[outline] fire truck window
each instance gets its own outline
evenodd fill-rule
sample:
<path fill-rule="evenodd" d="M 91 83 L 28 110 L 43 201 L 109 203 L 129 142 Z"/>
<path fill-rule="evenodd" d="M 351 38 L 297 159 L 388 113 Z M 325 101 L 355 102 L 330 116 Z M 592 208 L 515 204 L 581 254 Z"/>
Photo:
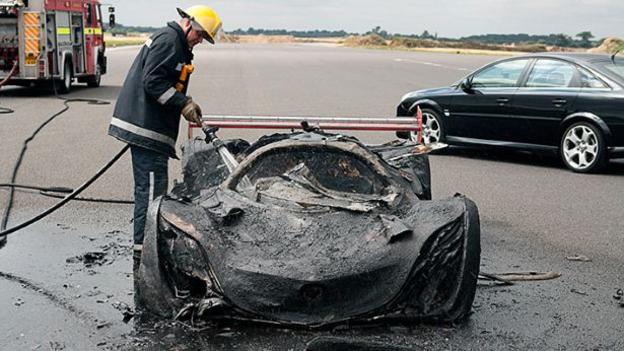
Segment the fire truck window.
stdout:
<path fill-rule="evenodd" d="M 97 23 L 95 24 L 101 26 L 102 20 L 101 10 L 101 6 L 99 5 L 97 5 L 96 18 Z"/>
<path fill-rule="evenodd" d="M 92 5 L 89 3 L 87 4 L 86 5 L 87 18 L 86 22 L 88 26 L 92 26 L 93 25 L 92 10 Z"/>

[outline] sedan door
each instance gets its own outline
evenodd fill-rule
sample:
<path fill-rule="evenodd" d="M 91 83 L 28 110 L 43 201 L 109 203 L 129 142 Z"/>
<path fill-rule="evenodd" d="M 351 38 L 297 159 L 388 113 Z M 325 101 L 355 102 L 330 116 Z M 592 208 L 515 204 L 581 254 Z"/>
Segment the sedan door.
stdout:
<path fill-rule="evenodd" d="M 580 92 L 579 72 L 574 64 L 561 60 L 550 58 L 541 58 L 536 61 L 527 77 L 525 82 L 516 92 L 512 106 L 512 119 L 516 120 L 518 127 L 514 141 L 521 143 L 532 144 L 527 146 L 539 149 L 558 147 L 559 139 L 558 133 L 561 120 L 571 113 L 576 99 Z"/>
<path fill-rule="evenodd" d="M 513 129 L 509 124 L 510 107 L 515 93 L 531 58 L 522 58 L 520 59 L 511 59 L 496 63 L 479 70 L 468 79 L 472 81 L 468 88 L 453 97 L 451 110 L 448 119 L 450 123 L 448 134 L 449 141 L 464 142 L 482 142 L 486 140 L 506 140 Z M 453 136 L 460 137 L 453 141 Z"/>

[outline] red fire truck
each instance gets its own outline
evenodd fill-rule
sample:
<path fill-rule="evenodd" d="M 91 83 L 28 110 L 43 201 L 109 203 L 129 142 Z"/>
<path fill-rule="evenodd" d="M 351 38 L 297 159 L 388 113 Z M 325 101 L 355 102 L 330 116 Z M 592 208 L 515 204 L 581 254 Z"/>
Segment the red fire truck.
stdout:
<path fill-rule="evenodd" d="M 68 93 L 74 79 L 91 87 L 99 87 L 101 75 L 106 73 L 107 63 L 106 59 L 101 6 L 99 0 L 0 0 L 0 80 L 6 80 L 5 84 L 31 86 L 40 83 L 53 81 L 59 92 Z"/>

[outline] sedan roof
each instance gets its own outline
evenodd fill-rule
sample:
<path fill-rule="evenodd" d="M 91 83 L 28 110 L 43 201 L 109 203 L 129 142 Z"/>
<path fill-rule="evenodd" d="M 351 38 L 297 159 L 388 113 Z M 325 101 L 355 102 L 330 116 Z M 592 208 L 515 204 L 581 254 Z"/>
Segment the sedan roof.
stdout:
<path fill-rule="evenodd" d="M 580 61 L 588 63 L 607 61 L 611 61 L 611 55 L 606 54 L 592 53 L 570 52 L 543 52 L 541 53 L 533 53 L 522 56 L 525 57 L 547 57 L 560 58 L 575 61 Z"/>

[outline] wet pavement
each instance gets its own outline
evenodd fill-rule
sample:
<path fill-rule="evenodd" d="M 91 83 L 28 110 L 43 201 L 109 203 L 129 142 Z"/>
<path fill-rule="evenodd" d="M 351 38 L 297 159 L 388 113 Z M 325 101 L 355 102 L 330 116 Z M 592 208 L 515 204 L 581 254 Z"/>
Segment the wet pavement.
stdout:
<path fill-rule="evenodd" d="M 162 321 L 139 323 L 134 319 L 124 322 L 133 308 L 133 285 L 129 226 L 120 229 L 96 228 L 89 226 L 58 224 L 52 226 L 36 225 L 12 238 L 6 248 L 0 251 L 0 319 L 7 322 L 1 329 L 4 341 L 3 350 L 197 350 L 304 350 L 306 343 L 318 336 L 334 336 L 363 341 L 378 342 L 421 350 L 466 350 L 535 349 L 616 350 L 624 347 L 622 339 L 624 309 L 617 298 L 619 267 L 615 263 L 594 259 L 588 262 L 566 260 L 569 254 L 537 242 L 526 245 L 519 234 L 515 239 L 506 234 L 508 227 L 484 221 L 482 232 L 483 257 L 482 272 L 554 271 L 562 273 L 562 277 L 554 280 L 531 282 L 519 282 L 512 286 L 502 286 L 480 280 L 473 308 L 474 312 L 467 322 L 456 325 L 378 325 L 340 326 L 327 330 L 316 331 L 236 324 L 215 324 L 201 330 L 176 322 Z M 598 273 L 596 267 L 611 267 Z"/>

